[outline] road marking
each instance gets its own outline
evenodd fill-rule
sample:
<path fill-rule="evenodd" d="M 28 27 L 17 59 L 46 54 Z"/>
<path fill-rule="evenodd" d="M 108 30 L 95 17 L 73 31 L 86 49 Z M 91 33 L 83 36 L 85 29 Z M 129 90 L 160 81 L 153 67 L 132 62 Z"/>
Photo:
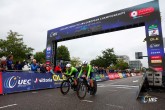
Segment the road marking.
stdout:
<path fill-rule="evenodd" d="M 129 87 L 136 88 L 140 86 L 135 86 L 123 85 L 107 85 L 110 86 L 114 86 L 119 87 L 117 86 L 124 87 Z"/>
<path fill-rule="evenodd" d="M 123 85 L 105 85 L 101 84 L 103 85 L 99 85 L 96 87 L 121 87 L 134 88 L 138 88 L 140 86 L 135 86 Z"/>
<path fill-rule="evenodd" d="M 122 82 L 126 80 L 127 80 L 129 79 L 125 79 L 112 83 L 109 84 L 114 84 Z"/>
<path fill-rule="evenodd" d="M 107 90 L 110 91 L 118 91 L 116 90 Z"/>
<path fill-rule="evenodd" d="M 135 80 L 132 82 L 138 82 L 140 80 Z"/>
<path fill-rule="evenodd" d="M 108 106 L 116 107 L 122 109 L 123 109 L 123 106 L 114 105 L 110 104 L 105 104 Z"/>
<path fill-rule="evenodd" d="M 10 104 L 12 105 L 8 105 L 0 107 L 0 109 L 1 109 L 9 107 L 16 106 L 18 104 Z"/>
<path fill-rule="evenodd" d="M 103 85 L 97 85 L 97 87 L 106 87 Z"/>
<path fill-rule="evenodd" d="M 37 92 L 31 92 L 35 94 L 35 93 L 39 93 Z"/>
<path fill-rule="evenodd" d="M 102 86 L 104 84 L 97 84 L 97 86 Z"/>
<path fill-rule="evenodd" d="M 124 87 L 115 87 L 118 88 L 128 89 L 132 89 L 134 88 Z"/>
<path fill-rule="evenodd" d="M 86 102 L 90 102 L 90 103 L 94 101 L 86 100 L 80 100 Z"/>

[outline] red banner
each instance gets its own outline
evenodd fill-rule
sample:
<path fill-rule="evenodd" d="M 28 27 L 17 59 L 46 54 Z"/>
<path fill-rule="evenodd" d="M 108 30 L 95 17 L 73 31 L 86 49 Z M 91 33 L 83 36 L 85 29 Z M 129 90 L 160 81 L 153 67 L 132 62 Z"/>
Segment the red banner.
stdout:
<path fill-rule="evenodd" d="M 3 94 L 3 90 L 2 79 L 2 72 L 0 72 L 0 94 Z"/>
<path fill-rule="evenodd" d="M 120 77 L 118 73 L 114 73 L 115 79 L 120 79 Z"/>
<path fill-rule="evenodd" d="M 114 80 L 115 78 L 114 74 L 113 73 L 109 73 L 108 76 L 110 80 Z"/>

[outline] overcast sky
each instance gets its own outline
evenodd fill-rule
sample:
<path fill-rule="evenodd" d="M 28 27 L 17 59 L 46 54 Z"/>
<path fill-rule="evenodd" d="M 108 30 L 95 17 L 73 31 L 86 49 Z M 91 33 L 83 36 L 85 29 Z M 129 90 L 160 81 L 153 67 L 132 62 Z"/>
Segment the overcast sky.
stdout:
<path fill-rule="evenodd" d="M 129 7 L 141 4 L 146 2 L 153 1 L 151 0 L 80 0 L 23 0 L 0 0 L 0 39 L 6 39 L 7 33 L 10 30 L 17 32 L 23 35 L 23 39 L 25 43 L 30 47 L 34 48 L 35 52 L 43 50 L 46 46 L 47 30 L 48 30 L 79 21 L 89 18 L 112 12 Z M 146 43 L 142 42 L 145 37 L 145 31 L 144 27 L 137 28 L 126 30 L 102 34 L 84 38 L 68 41 L 58 43 L 58 45 L 66 45 L 71 53 L 71 57 L 79 57 L 83 60 L 87 60 L 89 61 L 99 55 L 101 51 L 107 48 L 114 48 L 116 55 L 128 55 L 131 60 L 135 60 L 135 52 L 140 51 L 145 52 L 142 54 L 146 55 Z M 164 36 L 165 28 L 165 0 L 159 0 L 161 14 L 162 18 L 162 22 L 163 34 Z M 141 62 L 147 67 L 147 59 L 146 58 Z"/>

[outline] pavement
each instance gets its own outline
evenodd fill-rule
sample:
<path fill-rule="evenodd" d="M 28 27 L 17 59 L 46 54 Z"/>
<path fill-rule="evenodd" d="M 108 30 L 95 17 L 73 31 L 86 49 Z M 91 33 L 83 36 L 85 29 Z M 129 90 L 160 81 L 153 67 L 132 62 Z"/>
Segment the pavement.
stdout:
<path fill-rule="evenodd" d="M 98 82 L 98 90 L 96 95 L 91 97 L 88 93 L 84 100 L 79 100 L 76 93 L 72 90 L 70 90 L 68 94 L 64 96 L 65 95 L 62 95 L 59 88 L 54 89 L 50 89 L 35 91 L 24 92 L 20 93 L 16 93 L 4 95 L 0 95 L 0 110 L 53 110 L 165 110 L 165 92 L 163 91 L 154 91 L 150 90 L 149 92 L 145 93 L 142 95 L 140 95 L 140 98 L 136 99 L 137 93 L 142 76 L 134 76 L 136 77 L 131 77 L 127 78 L 112 80 L 102 82 Z"/>

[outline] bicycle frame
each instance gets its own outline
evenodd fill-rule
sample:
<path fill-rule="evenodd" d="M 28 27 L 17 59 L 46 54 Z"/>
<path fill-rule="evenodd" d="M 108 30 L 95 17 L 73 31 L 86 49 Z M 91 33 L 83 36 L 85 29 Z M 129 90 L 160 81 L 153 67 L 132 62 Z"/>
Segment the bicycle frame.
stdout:
<path fill-rule="evenodd" d="M 91 88 L 89 84 L 88 83 L 88 82 L 85 77 L 80 77 L 81 80 L 82 78 L 84 85 L 85 83 L 87 87 L 90 88 Z"/>

